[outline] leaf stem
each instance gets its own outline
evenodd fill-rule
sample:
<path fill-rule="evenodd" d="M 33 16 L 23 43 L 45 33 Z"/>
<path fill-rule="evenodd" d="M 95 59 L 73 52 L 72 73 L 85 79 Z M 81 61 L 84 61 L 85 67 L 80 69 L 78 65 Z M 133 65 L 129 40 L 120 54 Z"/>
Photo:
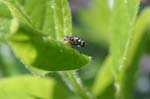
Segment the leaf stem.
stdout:
<path fill-rule="evenodd" d="M 76 75 L 74 71 L 68 71 L 66 72 L 60 72 L 60 73 L 63 78 L 63 79 L 67 85 L 71 90 L 77 94 L 83 99 L 95 99 L 91 93 L 84 87 L 79 79 Z"/>

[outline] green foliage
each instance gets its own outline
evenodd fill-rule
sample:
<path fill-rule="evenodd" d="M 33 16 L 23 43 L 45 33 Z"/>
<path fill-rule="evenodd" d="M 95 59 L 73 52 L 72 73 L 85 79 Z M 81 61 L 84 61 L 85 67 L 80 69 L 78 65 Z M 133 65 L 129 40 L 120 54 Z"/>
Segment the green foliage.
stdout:
<path fill-rule="evenodd" d="M 68 92 L 61 84 L 56 82 L 54 79 L 50 78 L 41 78 L 30 76 L 20 76 L 22 77 L 10 78 L 1 79 L 0 86 L 0 93 L 1 91 L 0 98 L 3 99 L 61 99 L 66 99 L 68 95 L 69 96 Z M 61 91 L 61 95 L 60 93 Z"/>
<path fill-rule="evenodd" d="M 94 45 L 104 47 L 101 49 L 110 49 L 105 59 L 94 57 L 88 67 L 80 68 L 88 64 L 91 59 L 90 57 L 83 54 L 70 46 L 63 43 L 64 36 L 72 36 L 72 26 L 70 8 L 67 0 L 0 0 L 0 42 L 10 47 L 13 52 L 13 55 L 17 57 L 16 61 L 22 62 L 21 66 L 27 67 L 27 69 L 36 74 L 42 74 L 46 72 L 52 71 L 49 78 L 38 78 L 31 76 L 22 76 L 14 78 L 8 78 L 0 79 L 0 98 L 5 99 L 61 99 L 129 99 L 133 99 L 135 83 L 135 78 L 138 68 L 138 62 L 142 54 L 145 53 L 146 45 L 145 35 L 148 33 L 147 29 L 150 23 L 150 9 L 148 8 L 138 15 L 137 16 L 140 0 L 114 0 L 113 6 L 108 5 L 109 0 L 93 0 L 88 9 L 83 9 L 79 11 L 77 18 L 80 24 L 79 26 L 73 26 L 74 30 L 82 32 L 85 31 L 89 31 L 88 35 L 84 37 L 88 42 Z M 83 85 L 87 83 L 86 79 L 82 86 L 82 84 L 74 71 L 67 71 L 70 70 L 80 69 L 79 75 L 85 71 L 82 69 L 88 70 L 92 69 L 98 72 L 91 76 L 91 72 L 86 71 L 86 76 L 90 78 L 91 89 L 88 84 L 87 88 Z M 8 58 L 0 58 L 0 65 L 5 65 L 0 67 L 3 71 L 5 75 L 10 76 L 15 75 L 12 73 L 17 73 L 20 69 L 9 69 L 8 63 L 4 63 L 3 60 Z M 91 52 L 99 56 L 104 53 L 99 50 L 98 54 L 95 49 Z M 64 81 L 71 91 L 65 88 L 61 80 Z M 53 73 L 61 76 L 62 79 L 56 77 L 56 75 L 53 77 Z M 10 65 L 16 65 L 16 68 L 18 68 L 18 63 L 13 63 Z M 80 33 L 75 33 L 81 36 L 85 36 Z M 7 73 L 11 70 L 15 72 Z M 87 49 L 91 51 L 87 46 Z M 102 65 L 100 63 L 104 61 Z M 2 51 L 0 57 L 4 55 L 1 55 Z"/>
<path fill-rule="evenodd" d="M 29 65 L 42 69 L 51 71 L 64 70 L 76 69 L 81 67 L 88 63 L 89 59 L 87 56 L 83 55 L 82 55 L 77 51 L 74 50 L 68 46 L 54 40 L 41 35 L 35 34 L 32 31 L 28 32 L 29 29 L 26 30 L 28 31 L 24 30 L 23 29 L 24 33 L 22 33 L 22 30 L 18 31 L 18 33 L 11 36 L 10 40 L 10 44 L 12 48 L 13 47 L 15 52 L 16 52 L 18 57 L 26 64 Z M 64 61 L 64 59 L 68 60 L 69 61 Z M 27 55 L 29 56 L 26 56 Z M 79 60 L 76 60 L 77 59 Z"/>
<path fill-rule="evenodd" d="M 121 99 L 133 99 L 133 90 L 135 86 L 134 87 L 135 80 L 135 76 L 137 71 L 138 65 L 138 61 L 141 55 L 141 53 L 143 53 L 145 47 L 143 47 L 146 45 L 143 45 L 143 39 L 147 29 L 147 27 L 150 21 L 149 20 L 150 13 L 150 9 L 145 9 L 137 19 L 137 20 L 135 24 L 133 28 L 132 26 L 133 30 L 132 38 L 130 41 L 130 46 L 126 49 L 128 50 L 126 54 L 126 59 L 124 64 L 125 68 L 124 66 L 120 71 L 119 75 L 114 75 L 118 77 L 119 77 L 119 81 L 120 89 L 118 89 L 119 93 L 118 94 Z M 108 93 L 104 93 L 109 87 L 113 82 L 114 81 L 113 76 L 113 72 L 111 72 L 115 70 L 116 69 L 111 67 L 114 61 L 109 61 L 111 60 L 111 56 L 107 58 L 99 72 L 99 73 L 96 78 L 93 88 L 93 93 L 98 96 L 101 95 L 106 94 Z M 117 51 L 119 51 L 118 48 Z M 118 83 L 118 81 L 115 82 Z M 121 38 L 120 40 L 122 40 Z M 141 46 L 142 44 L 143 46 Z"/>
<path fill-rule="evenodd" d="M 44 2 L 45 5 L 41 6 L 44 7 L 40 14 L 39 11 L 38 13 L 40 5 L 35 7 L 34 10 L 30 10 L 33 4 L 34 6 L 35 0 L 27 2 L 26 6 L 23 8 L 27 10 L 22 10 L 21 7 L 24 7 L 20 5 L 17 1 L 11 2 L 1 0 L 0 2 L 6 5 L 9 9 L 15 21 L 11 21 L 10 32 L 11 34 L 8 36 L 6 42 L 8 42 L 16 54 L 17 57 L 21 59 L 22 62 L 28 66 L 32 66 L 45 70 L 51 71 L 64 70 L 68 70 L 77 69 L 87 64 L 90 59 L 89 57 L 81 54 L 77 51 L 68 46 L 61 43 L 62 40 L 65 35 L 70 35 L 71 33 L 71 24 L 69 10 L 66 0 L 59 2 L 55 0 L 48 1 L 50 0 L 45 1 L 41 0 L 40 4 Z M 46 15 L 47 14 L 49 15 L 48 16 L 43 14 L 44 11 Z M 61 6 L 63 6 L 63 8 L 61 11 Z M 64 61 L 64 59 L 68 60 L 69 61 Z M 51 4 L 51 6 L 50 6 L 46 4 Z M 54 12 L 51 15 L 50 12 Z M 7 27 L 3 27 L 7 29 L 9 28 Z M 48 29 L 54 29 L 52 30 L 48 31 L 50 30 Z M 46 5 L 46 9 L 44 9 L 45 7 Z M 55 37 L 53 36 L 55 33 Z M 30 14 L 25 14 L 28 13 Z"/>
<path fill-rule="evenodd" d="M 129 64 L 126 64 L 126 60 L 127 60 L 129 56 L 127 56 L 127 54 L 129 50 L 129 48 L 132 42 L 131 40 L 133 33 L 134 26 L 136 17 L 137 10 L 138 8 L 139 2 L 140 1 L 136 0 L 136 2 L 132 2 L 116 0 L 114 3 L 114 7 L 112 13 L 112 32 L 111 52 L 112 58 L 112 63 L 114 76 L 116 81 L 115 84 L 117 92 L 117 96 L 119 99 L 123 96 L 119 95 L 121 94 L 122 87 L 121 89 L 122 85 L 121 83 L 123 78 L 121 77 L 124 70 L 124 68 Z M 132 7 L 131 4 L 133 5 L 134 3 L 135 7 Z M 118 17 L 119 16 L 121 17 Z M 124 39 L 121 39 L 122 38 Z"/>
<path fill-rule="evenodd" d="M 125 64 L 126 68 L 125 66 L 121 71 L 120 75 L 121 81 L 120 79 L 121 91 L 121 98 L 124 99 L 132 99 L 133 97 L 132 92 L 135 90 L 133 90 L 135 86 L 134 87 L 135 80 L 136 82 L 135 77 L 136 73 L 138 69 L 138 65 L 140 58 L 140 57 L 144 52 L 145 54 L 146 49 L 146 45 L 144 44 L 148 43 L 146 39 L 145 39 L 147 32 L 144 32 L 147 30 L 147 26 L 148 26 L 150 22 L 149 19 L 150 13 L 150 9 L 145 9 L 137 19 L 138 19 L 135 24 L 134 27 L 133 34 L 130 47 L 128 49 L 127 55 L 127 59 Z"/>
<path fill-rule="evenodd" d="M 114 0 L 114 5 L 112 9 L 111 8 L 112 12 L 109 10 L 105 10 L 109 7 L 107 3 L 103 3 L 103 0 L 94 0 L 91 9 L 86 10 L 86 12 L 80 12 L 83 13 L 78 15 L 81 17 L 81 22 L 97 33 L 96 36 L 104 39 L 108 41 L 105 41 L 111 44 L 110 45 L 110 55 L 105 59 L 104 63 L 98 73 L 95 81 L 93 85 L 93 93 L 100 98 L 101 97 L 105 94 L 107 95 L 109 93 L 106 93 L 108 89 L 112 83 L 116 83 L 114 85 L 116 88 L 116 94 L 118 99 L 132 99 L 133 97 L 133 92 L 135 80 L 135 74 L 137 70 L 138 66 L 138 62 L 140 55 L 141 55 L 137 49 L 140 48 L 136 46 L 141 46 L 140 43 L 142 39 L 146 29 L 149 23 L 148 17 L 150 17 L 149 12 L 149 10 L 143 11 L 140 16 L 141 17 L 137 18 L 137 14 L 140 0 L 128 0 L 124 1 L 118 0 Z M 93 13 L 90 16 L 86 14 L 93 12 Z M 104 26 L 105 31 L 101 29 Z M 110 38 L 111 36 L 111 41 L 106 39 Z M 100 6 L 94 6 L 96 5 L 102 5 Z M 110 25 L 105 25 L 108 23 Z M 106 16 L 109 14 L 109 17 Z M 95 11 L 97 11 L 97 13 L 94 12 Z M 89 36 L 87 37 L 91 37 L 93 36 Z M 114 91 L 113 89 L 112 87 L 112 91 Z M 109 33 L 108 35 L 106 34 Z"/>
<path fill-rule="evenodd" d="M 67 0 L 63 0 L 60 2 L 57 0 L 41 0 L 37 2 L 37 0 L 26 0 L 28 1 L 20 0 L 0 0 L 1 5 L 0 9 L 2 12 L 0 17 L 1 19 L 1 29 L 0 31 L 1 35 L 0 37 L 2 42 L 10 46 L 14 53 L 19 59 L 32 73 L 37 74 L 42 74 L 48 71 L 71 70 L 78 69 L 88 63 L 90 59 L 88 56 L 82 54 L 69 46 L 62 43 L 64 36 L 71 36 L 72 32 L 71 27 L 72 29 L 70 12 Z M 30 77 L 22 77 L 20 78 L 9 79 L 4 82 L 4 86 L 2 83 L 2 89 L 5 89 L 8 97 L 5 97 L 5 94 L 0 96 L 8 99 L 10 97 L 16 99 L 24 98 L 29 99 L 37 98 L 38 99 L 54 99 L 54 98 L 58 99 L 62 98 L 66 99 L 67 94 L 65 92 L 62 87 L 57 84 L 56 88 L 53 89 L 54 85 L 54 81 L 50 81 L 50 85 L 44 84 L 48 81 L 41 81 L 44 83 L 36 83 L 42 86 L 48 92 L 43 92 L 43 90 L 39 87 L 34 86 L 36 82 L 39 82 L 43 79 L 39 79 L 39 81 L 32 81 Z M 20 82 L 25 82 L 25 84 L 21 85 L 17 84 Z M 39 92 L 35 91 L 40 89 L 43 93 Z M 25 87 L 27 85 L 29 89 Z M 61 88 L 58 91 L 57 88 Z M 13 92 L 14 88 L 16 91 Z M 55 95 L 55 90 L 56 92 L 57 95 Z"/>
<path fill-rule="evenodd" d="M 107 88 L 110 83 L 112 83 L 113 79 L 113 74 L 112 74 L 110 65 L 113 64 L 111 62 L 111 58 L 109 57 L 108 56 L 105 62 L 104 61 L 103 68 L 102 66 L 100 73 L 99 71 L 98 77 L 95 82 L 93 88 L 93 92 L 95 95 L 99 95 L 99 93 L 101 93 Z M 107 74 L 107 78 L 106 76 Z"/>

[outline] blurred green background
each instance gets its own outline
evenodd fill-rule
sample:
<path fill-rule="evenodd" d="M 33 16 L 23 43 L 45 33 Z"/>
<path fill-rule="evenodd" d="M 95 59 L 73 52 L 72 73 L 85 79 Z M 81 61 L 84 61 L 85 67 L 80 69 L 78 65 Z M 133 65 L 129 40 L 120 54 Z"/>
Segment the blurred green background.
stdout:
<path fill-rule="evenodd" d="M 84 82 L 87 86 L 92 85 L 92 82 L 94 78 L 95 78 L 99 68 L 100 70 L 101 68 L 102 63 L 106 57 L 109 53 L 109 47 L 111 35 L 109 32 L 109 26 L 108 28 L 110 14 L 111 10 L 110 10 L 113 3 L 113 0 L 101 0 L 101 2 L 97 0 L 70 0 L 71 10 L 72 8 L 73 25 L 74 35 L 79 35 L 86 40 L 87 40 L 87 47 L 84 49 L 78 49 L 81 51 L 93 57 L 93 61 L 86 67 L 84 68 L 80 71 L 79 72 Z M 145 40 L 145 42 L 141 43 L 141 49 L 143 45 L 144 46 L 145 52 L 140 56 L 140 60 L 135 60 L 138 66 L 138 71 L 136 71 L 135 87 L 134 92 L 134 99 L 150 99 L 150 38 L 150 26 L 147 26 L 147 29 L 144 34 L 145 34 L 143 40 Z M 150 0 L 141 0 L 139 7 L 138 16 L 148 7 L 150 7 Z M 109 98 L 111 97 L 103 95 L 99 98 L 102 99 L 111 99 Z M 105 93 L 109 93 L 107 95 L 112 91 L 108 91 L 110 90 L 114 90 L 110 86 L 109 90 Z M 107 3 L 109 3 L 107 8 Z"/>

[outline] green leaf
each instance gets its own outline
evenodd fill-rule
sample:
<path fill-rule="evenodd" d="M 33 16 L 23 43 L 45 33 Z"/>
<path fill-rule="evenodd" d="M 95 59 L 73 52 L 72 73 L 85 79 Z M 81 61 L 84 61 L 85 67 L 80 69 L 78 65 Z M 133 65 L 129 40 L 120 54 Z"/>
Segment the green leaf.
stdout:
<path fill-rule="evenodd" d="M 68 4 L 66 0 L 59 2 L 55 0 L 50 2 L 54 7 L 48 8 L 54 10 L 55 14 L 49 14 L 55 18 L 54 25 L 56 29 L 57 26 L 58 31 L 53 31 L 59 39 L 55 40 L 51 35 L 49 36 L 45 35 L 43 32 L 36 28 L 35 27 L 32 22 L 27 16 L 24 11 L 22 13 L 22 10 L 11 2 L 0 0 L 0 2 L 1 2 L 7 6 L 10 10 L 13 16 L 16 20 L 16 21 L 11 23 L 13 24 L 17 23 L 18 24 L 15 30 L 10 31 L 10 32 L 14 32 L 9 36 L 8 40 L 11 47 L 15 53 L 18 58 L 26 65 L 27 65 L 39 68 L 45 70 L 51 71 L 66 70 L 70 70 L 77 69 L 85 65 L 89 62 L 90 58 L 87 56 L 83 55 L 69 46 L 68 45 L 64 45 L 63 43 L 58 41 L 58 40 L 62 41 L 63 36 L 71 33 L 71 25 L 69 9 Z M 47 19 L 43 21 L 51 21 L 51 19 Z M 11 25 L 10 29 L 11 28 L 15 26 L 16 25 Z M 62 10 L 60 8 L 63 6 Z M 63 61 L 66 60 L 68 61 Z"/>
<path fill-rule="evenodd" d="M 134 34 L 132 38 L 132 46 L 129 48 L 128 55 L 129 56 L 127 62 L 130 63 L 131 63 L 132 59 L 133 58 L 138 47 L 139 46 L 141 46 L 139 44 L 142 39 L 143 36 L 149 25 L 150 21 L 149 16 L 150 18 L 150 8 L 148 8 L 143 11 L 141 13 L 136 22 L 133 33 Z"/>
<path fill-rule="evenodd" d="M 69 8 L 67 1 L 68 2 L 67 0 L 60 0 L 62 1 L 58 0 L 51 0 L 51 7 L 53 11 L 54 27 L 55 25 L 54 29 L 55 27 L 56 39 L 58 40 L 62 40 L 64 36 L 69 35 L 73 34 L 72 33 L 71 26 L 72 28 L 71 21 L 71 20 Z"/>
<path fill-rule="evenodd" d="M 14 51 L 19 58 L 26 64 L 29 65 L 42 69 L 52 71 L 62 70 L 66 70 L 77 69 L 83 66 L 89 62 L 90 58 L 84 55 L 83 55 L 69 46 L 67 45 L 65 45 L 60 42 L 54 40 L 49 37 L 39 34 L 28 27 L 24 26 L 22 26 L 22 28 L 15 34 L 11 35 L 10 40 L 10 45 L 14 50 Z M 23 31 L 25 32 L 22 32 Z"/>
<path fill-rule="evenodd" d="M 112 16 L 111 30 L 112 34 L 111 45 L 111 54 L 108 60 L 104 63 L 104 67 L 100 71 L 98 75 L 94 84 L 93 90 L 94 94 L 99 95 L 101 95 L 106 89 L 108 87 L 112 84 L 113 80 L 113 75 L 115 78 L 115 83 L 117 91 L 117 95 L 119 96 L 120 95 L 120 91 L 121 81 L 121 77 L 120 79 L 121 74 L 121 70 L 123 70 L 127 64 L 125 64 L 127 60 L 125 59 L 128 58 L 127 53 L 130 47 L 132 35 L 133 35 L 133 31 L 135 22 L 136 16 L 138 10 L 139 0 L 125 1 L 115 0 L 114 3 L 112 11 Z M 113 67 L 108 67 L 111 66 Z M 108 77 L 105 76 L 107 75 Z"/>
<path fill-rule="evenodd" d="M 6 44 L 0 43 L 0 69 L 3 71 L 1 73 L 4 77 L 9 76 L 9 77 L 12 76 L 19 75 L 20 74 L 29 73 L 27 69 L 25 69 L 24 65 L 20 63 L 12 53 L 12 52 L 8 46 Z"/>
<path fill-rule="evenodd" d="M 141 14 L 138 19 L 135 25 L 135 27 L 133 33 L 134 34 L 132 38 L 131 45 L 129 48 L 128 53 L 127 51 L 127 56 L 126 67 L 122 70 L 120 74 L 121 82 L 120 81 L 121 87 L 120 93 L 121 95 L 121 99 L 133 99 L 134 95 L 133 97 L 134 89 L 135 81 L 136 81 L 135 79 L 138 68 L 139 61 L 141 56 L 144 52 L 146 48 L 146 45 L 147 47 L 145 40 L 146 42 L 146 33 L 148 32 L 146 32 L 150 23 L 150 18 L 149 20 L 150 14 L 150 9 L 145 9 Z"/>
<path fill-rule="evenodd" d="M 32 20 L 33 27 L 34 27 L 40 31 L 44 32 L 43 33 L 48 35 L 57 40 L 62 41 L 65 35 L 66 36 L 70 36 L 72 34 L 72 30 L 70 10 L 69 8 L 68 1 L 66 0 L 38 0 L 38 3 L 37 0 L 26 0 L 26 2 L 20 2 L 20 10 L 22 6 L 24 8 L 23 12 L 26 13 L 29 19 Z M 13 4 L 17 4 L 19 2 L 16 0 L 12 0 L 16 3 Z"/>
<path fill-rule="evenodd" d="M 67 90 L 59 83 L 57 83 L 54 79 L 50 78 L 39 78 L 31 76 L 19 76 L 21 77 L 9 78 L 5 78 L 0 80 L 0 98 L 3 99 L 61 99 L 66 99 L 69 94 Z"/>
<path fill-rule="evenodd" d="M 99 96 L 102 95 L 109 85 L 112 84 L 112 83 L 114 79 L 113 77 L 111 63 L 112 65 L 111 57 L 109 57 L 111 56 L 107 57 L 100 70 L 99 70 L 95 80 L 93 86 L 92 90 L 95 96 Z"/>
<path fill-rule="evenodd" d="M 118 74 L 120 73 L 120 70 L 124 68 L 127 56 L 127 52 L 130 46 L 131 42 L 131 38 L 133 34 L 133 31 L 136 17 L 137 9 L 138 11 L 139 0 L 136 3 L 134 2 L 125 1 L 115 0 L 113 9 L 112 14 L 112 35 L 111 48 L 112 62 L 114 75 L 116 80 L 119 80 Z M 131 7 L 133 6 L 135 6 L 135 7 Z M 132 19 L 131 17 L 132 14 Z M 117 86 L 119 86 L 118 84 Z M 132 6 L 131 5 L 132 3 Z"/>
<path fill-rule="evenodd" d="M 113 70 L 115 74 L 115 76 L 116 78 L 122 65 L 122 61 L 123 55 L 125 58 L 124 54 L 124 52 L 125 50 L 123 49 L 127 49 L 124 47 L 128 46 L 126 44 L 128 41 L 128 39 L 131 34 L 130 25 L 130 20 L 131 22 L 133 21 L 129 19 L 128 9 L 125 1 L 115 0 L 114 3 L 114 5 L 112 15 L 112 37 L 111 50 L 113 65 L 114 70 L 113 68 Z"/>
<path fill-rule="evenodd" d="M 128 6 L 128 1 L 123 1 L 117 0 L 114 2 L 114 6 L 112 14 L 112 34 L 111 51 L 112 58 L 113 72 L 115 77 L 116 95 L 118 99 L 120 99 L 122 97 L 121 93 L 122 87 L 121 82 L 123 78 L 121 76 L 121 72 L 126 66 L 126 60 L 128 56 L 127 57 L 127 53 L 129 49 L 131 42 L 131 38 L 133 34 L 133 30 L 136 16 L 136 13 L 138 9 L 139 1 L 135 4 L 132 4 L 132 6 L 136 6 L 136 9 L 130 10 L 132 9 L 131 6 Z M 134 17 L 130 18 L 132 17 L 129 15 L 133 15 Z M 134 16 L 133 14 L 134 11 Z"/>
<path fill-rule="evenodd" d="M 21 22 L 25 23 L 29 25 L 31 25 L 31 21 L 29 19 L 25 14 L 26 13 L 22 12 L 22 10 L 17 6 L 16 6 L 13 4 L 7 1 L 1 0 L 0 1 L 0 3 L 2 3 L 7 6 L 11 13 L 13 17 L 17 19 Z"/>
<path fill-rule="evenodd" d="M 2 42 L 6 39 L 6 35 L 10 34 L 9 33 L 9 29 L 8 28 L 10 25 L 10 20 L 9 20 L 5 18 L 0 18 L 0 41 Z"/>
<path fill-rule="evenodd" d="M 127 58 L 124 69 L 122 69 L 118 76 L 121 78 L 120 85 L 120 93 L 121 99 L 133 99 L 133 93 L 135 80 L 135 76 L 137 71 L 138 65 L 138 60 L 141 54 L 141 50 L 144 48 L 140 45 L 144 45 L 143 42 L 144 38 L 145 36 L 145 31 L 147 28 L 150 22 L 150 18 L 149 20 L 150 14 L 150 9 L 145 9 L 137 19 L 135 26 L 134 24 L 133 36 L 131 41 L 131 45 L 128 49 L 127 56 Z M 104 63 L 97 76 L 94 83 L 93 90 L 94 95 L 99 96 L 103 95 L 103 94 L 109 87 L 113 81 L 114 80 L 113 77 L 112 71 L 110 66 L 111 66 L 113 61 L 110 60 L 113 58 L 109 57 L 108 57 Z"/>
<path fill-rule="evenodd" d="M 138 11 L 137 9 L 140 2 L 139 0 L 127 0 L 127 4 L 129 16 L 131 20 L 135 20 L 136 14 Z M 133 5 L 134 5 L 134 6 L 133 7 Z"/>
<path fill-rule="evenodd" d="M 10 20 L 11 16 L 10 12 L 7 6 L 1 3 L 0 4 L 0 10 L 1 14 L 0 12 L 0 17 L 7 18 L 9 18 Z"/>

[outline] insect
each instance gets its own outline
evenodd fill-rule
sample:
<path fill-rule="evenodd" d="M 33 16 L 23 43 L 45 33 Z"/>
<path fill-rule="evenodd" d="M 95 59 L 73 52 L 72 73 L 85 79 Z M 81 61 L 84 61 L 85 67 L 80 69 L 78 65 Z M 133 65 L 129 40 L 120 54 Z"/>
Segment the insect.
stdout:
<path fill-rule="evenodd" d="M 66 44 L 75 45 L 80 47 L 84 47 L 86 43 L 84 43 L 86 42 L 82 40 L 78 37 L 70 36 L 65 36 L 64 39 L 64 43 Z"/>

